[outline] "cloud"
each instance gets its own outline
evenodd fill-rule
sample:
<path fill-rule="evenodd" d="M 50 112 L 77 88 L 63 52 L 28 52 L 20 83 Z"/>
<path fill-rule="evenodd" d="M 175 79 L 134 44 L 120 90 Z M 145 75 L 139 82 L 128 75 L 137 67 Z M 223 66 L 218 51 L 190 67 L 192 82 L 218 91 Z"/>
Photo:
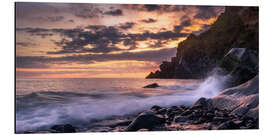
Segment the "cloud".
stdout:
<path fill-rule="evenodd" d="M 75 16 L 83 19 L 89 19 L 93 18 L 98 17 L 103 13 L 101 9 L 99 9 L 96 5 L 98 4 L 93 4 L 77 3 L 71 3 L 73 4 L 68 4 L 67 12 L 69 12 Z"/>
<path fill-rule="evenodd" d="M 138 4 L 131 4 L 127 5 L 121 5 L 122 8 L 133 10 L 148 12 L 156 12 L 162 14 L 162 13 L 177 12 L 183 11 L 187 8 L 185 6 L 179 5 L 165 5 L 149 4 L 144 4 L 146 5 Z"/>
<path fill-rule="evenodd" d="M 48 62 L 53 62 L 51 61 L 49 59 L 45 59 L 47 58 L 43 56 L 16 56 L 16 68 L 47 68 L 49 67 Z"/>
<path fill-rule="evenodd" d="M 182 31 L 185 27 L 190 26 L 191 26 L 191 20 L 187 19 L 183 21 L 182 21 L 180 25 L 175 25 L 174 28 L 174 32 L 178 33 Z"/>
<path fill-rule="evenodd" d="M 54 31 L 53 33 L 50 29 L 42 28 L 32 28 L 29 27 L 25 28 L 16 28 L 16 31 L 19 32 L 24 32 L 28 33 L 32 36 L 39 36 L 43 38 L 50 37 L 48 36 L 52 36 L 54 35 Z"/>
<path fill-rule="evenodd" d="M 63 54 L 74 53 L 72 54 L 79 53 L 90 53 L 88 52 L 97 53 L 106 53 L 123 50 L 115 45 L 123 42 L 124 45 L 129 47 L 129 50 L 136 49 L 137 41 L 158 40 L 166 41 L 170 40 L 177 39 L 181 37 L 185 37 L 188 35 L 184 33 L 177 33 L 173 31 L 165 31 L 154 33 L 147 31 L 140 33 L 124 33 L 119 30 L 118 26 L 91 25 L 84 27 L 80 28 L 68 29 L 55 29 L 33 28 L 19 28 L 16 30 L 27 32 L 35 36 L 50 36 L 56 34 L 62 35 L 62 39 L 58 41 L 53 41 L 56 45 L 61 47 L 61 50 L 48 52 L 47 54 Z M 133 26 L 133 23 L 129 22 L 124 25 L 122 25 L 122 29 L 127 29 Z M 72 40 L 66 40 L 70 38 Z"/>
<path fill-rule="evenodd" d="M 64 20 L 64 16 L 46 16 L 48 17 L 43 16 L 39 16 L 37 17 L 33 17 L 33 19 L 41 21 L 52 22 L 56 22 L 63 21 Z"/>
<path fill-rule="evenodd" d="M 58 13 L 61 12 L 61 8 L 58 7 L 57 4 L 53 5 L 49 3 L 45 3 L 31 2 L 17 2 L 15 3 L 16 9 L 16 18 L 23 19 L 28 19 L 33 18 L 33 14 L 39 16 L 46 14 L 47 15 L 53 15 Z"/>
<path fill-rule="evenodd" d="M 209 6 L 197 6 L 198 12 L 194 17 L 194 18 L 199 19 L 201 19 L 206 20 L 217 16 L 218 15 L 215 9 L 215 7 Z"/>
<path fill-rule="evenodd" d="M 152 11 L 161 9 L 160 8 L 160 6 L 158 5 L 154 5 L 148 4 L 150 5 L 144 5 L 144 8 L 148 11 Z"/>
<path fill-rule="evenodd" d="M 106 15 L 118 16 L 122 16 L 123 14 L 122 10 L 120 9 L 116 9 L 114 10 L 109 11 L 103 13 Z"/>
<path fill-rule="evenodd" d="M 51 22 L 56 22 L 64 20 L 64 16 L 49 16 L 51 17 L 47 17 L 47 20 Z"/>
<path fill-rule="evenodd" d="M 152 18 L 148 18 L 150 19 L 145 19 L 141 20 L 141 22 L 148 23 L 153 23 L 157 21 L 158 20 L 156 20 Z"/>
<path fill-rule="evenodd" d="M 16 42 L 16 46 L 20 46 L 25 47 L 34 46 L 38 45 L 36 43 L 28 42 Z"/>
<path fill-rule="evenodd" d="M 131 28 L 137 23 L 131 22 L 127 22 L 123 24 L 120 24 L 120 28 L 126 30 Z"/>
<path fill-rule="evenodd" d="M 160 62 L 164 60 L 164 58 L 168 58 L 174 56 L 176 52 L 176 48 L 172 48 L 168 49 L 165 49 L 152 51 L 134 52 L 135 53 L 130 52 L 126 52 L 118 54 L 99 54 L 79 55 L 75 55 L 58 57 L 54 57 L 36 56 L 17 56 L 16 59 L 16 67 L 19 68 L 46 68 L 50 67 L 50 64 L 69 64 L 73 62 L 76 63 L 84 64 L 88 64 L 96 62 L 101 62 L 117 60 L 128 60 L 147 61 L 151 61 L 157 63 L 162 63 Z"/>

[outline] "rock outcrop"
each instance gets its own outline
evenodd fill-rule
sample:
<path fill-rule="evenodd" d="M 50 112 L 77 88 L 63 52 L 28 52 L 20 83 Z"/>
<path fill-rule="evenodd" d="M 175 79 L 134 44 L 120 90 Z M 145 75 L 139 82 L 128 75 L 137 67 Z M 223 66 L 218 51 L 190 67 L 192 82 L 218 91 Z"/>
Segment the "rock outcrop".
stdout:
<path fill-rule="evenodd" d="M 157 83 L 153 83 L 148 85 L 147 85 L 142 88 L 155 88 L 160 87 Z"/>
<path fill-rule="evenodd" d="M 257 75 L 259 71 L 259 62 L 258 57 L 255 51 L 250 49 L 242 48 L 233 48 L 227 53 L 221 61 L 219 67 L 223 68 L 225 72 L 225 74 L 229 74 L 231 77 L 231 78 L 227 83 L 227 87 L 229 87 L 236 86 L 245 82 L 251 79 Z"/>
<path fill-rule="evenodd" d="M 217 96 L 211 99 L 212 104 L 215 108 L 224 109 L 231 111 L 231 112 L 242 116 L 246 115 L 253 118 L 258 119 L 259 101 L 259 76 L 257 76 L 245 83 L 238 86 L 227 89 L 223 91 Z"/>
<path fill-rule="evenodd" d="M 160 115 L 156 114 L 152 111 L 146 111 L 142 113 L 137 117 L 135 119 L 127 128 L 126 131 L 137 131 L 142 128 L 151 130 L 154 127 L 161 124 L 165 123 L 165 118 L 164 118 Z"/>
<path fill-rule="evenodd" d="M 178 78 L 182 79 L 195 78 L 202 78 L 208 75 L 208 73 L 215 67 L 219 65 L 220 61 L 226 53 L 233 48 L 246 48 L 254 51 L 258 56 L 258 7 L 226 7 L 225 12 L 220 15 L 216 21 L 212 24 L 208 30 L 204 32 L 199 35 L 190 34 L 189 37 L 178 45 L 176 57 L 173 57 L 170 62 L 165 60 L 160 66 L 160 70 L 151 73 L 145 78 Z"/>

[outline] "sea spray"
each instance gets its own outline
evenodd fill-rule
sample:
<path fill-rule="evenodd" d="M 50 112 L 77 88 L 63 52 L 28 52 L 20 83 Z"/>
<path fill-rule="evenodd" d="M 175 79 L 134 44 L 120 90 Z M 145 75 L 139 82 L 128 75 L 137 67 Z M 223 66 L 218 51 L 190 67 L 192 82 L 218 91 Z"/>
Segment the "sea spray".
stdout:
<path fill-rule="evenodd" d="M 228 75 L 222 75 L 217 72 L 214 72 L 211 76 L 207 77 L 199 86 L 198 88 L 193 91 L 194 92 L 193 94 L 198 97 L 200 98 L 201 97 L 210 98 L 215 96 L 218 95 L 219 92 L 225 88 L 226 88 L 226 83 L 230 78 L 230 76 Z"/>

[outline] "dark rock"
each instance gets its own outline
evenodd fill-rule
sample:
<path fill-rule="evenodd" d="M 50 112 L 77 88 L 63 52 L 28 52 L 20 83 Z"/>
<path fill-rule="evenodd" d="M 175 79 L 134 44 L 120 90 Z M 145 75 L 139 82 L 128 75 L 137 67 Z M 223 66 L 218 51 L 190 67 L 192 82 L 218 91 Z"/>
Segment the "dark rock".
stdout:
<path fill-rule="evenodd" d="M 122 126 L 128 126 L 132 121 L 127 120 L 127 121 L 118 122 L 112 125 L 110 125 L 110 127 L 115 128 L 113 127 Z"/>
<path fill-rule="evenodd" d="M 163 108 L 159 110 L 158 109 L 157 114 L 165 115 L 167 113 L 167 109 L 165 108 Z"/>
<path fill-rule="evenodd" d="M 108 132 L 112 131 L 112 128 L 110 127 L 95 127 L 91 129 L 86 132 Z"/>
<path fill-rule="evenodd" d="M 215 122 L 222 122 L 227 121 L 231 118 L 221 117 L 214 117 L 213 120 Z"/>
<path fill-rule="evenodd" d="M 231 80 L 227 82 L 227 87 L 230 87 L 238 85 L 243 83 L 251 79 L 257 75 L 258 73 L 258 57 L 255 52 L 256 51 L 245 48 L 232 48 L 224 57 L 221 62 L 220 66 L 228 72 L 232 78 Z"/>
<path fill-rule="evenodd" d="M 186 116 L 191 114 L 192 112 L 192 111 L 188 109 L 189 110 L 187 110 L 180 114 L 183 116 Z"/>
<path fill-rule="evenodd" d="M 69 124 L 64 124 L 66 125 L 56 125 L 52 126 L 50 132 L 55 133 L 75 133 L 76 131 L 75 127 L 73 127 L 73 126 Z"/>
<path fill-rule="evenodd" d="M 142 87 L 145 88 L 152 88 L 161 87 L 156 83 L 152 83 L 154 84 L 149 84 L 149 85 Z"/>
<path fill-rule="evenodd" d="M 240 129 L 240 126 L 236 124 L 232 121 L 229 121 L 225 122 L 221 124 L 217 127 L 218 130 L 231 129 Z"/>
<path fill-rule="evenodd" d="M 212 110 L 213 108 L 213 107 L 212 103 L 210 99 L 207 99 L 203 97 L 201 98 L 194 103 L 191 107 L 191 109 L 199 109 L 197 108 L 201 109 L 199 108 L 207 110 Z"/>
<path fill-rule="evenodd" d="M 131 124 L 127 127 L 126 131 L 136 131 L 143 128 L 151 130 L 154 127 L 161 124 L 165 123 L 165 118 L 161 117 L 163 116 L 157 115 L 152 111 L 147 111 L 142 113 L 139 116 L 135 118 Z"/>
<path fill-rule="evenodd" d="M 158 110 L 162 109 L 162 107 L 156 105 L 152 107 L 151 110 L 156 111 L 160 111 Z"/>
<path fill-rule="evenodd" d="M 224 117 L 224 113 L 221 111 L 216 110 L 214 113 L 215 116 L 218 117 Z"/>
<path fill-rule="evenodd" d="M 178 116 L 174 118 L 174 122 L 179 123 L 183 123 L 188 121 L 189 119 L 189 117 L 187 116 Z"/>

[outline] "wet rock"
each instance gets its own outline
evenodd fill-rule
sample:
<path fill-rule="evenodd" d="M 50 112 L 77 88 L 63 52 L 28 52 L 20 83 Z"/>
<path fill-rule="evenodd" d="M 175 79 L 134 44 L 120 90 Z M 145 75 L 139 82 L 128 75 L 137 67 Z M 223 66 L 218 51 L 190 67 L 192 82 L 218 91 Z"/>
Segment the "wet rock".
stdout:
<path fill-rule="evenodd" d="M 142 132 L 145 131 L 149 131 L 149 129 L 147 129 L 143 128 L 137 131 L 141 132 L 142 130 Z"/>
<path fill-rule="evenodd" d="M 180 114 L 183 116 L 186 116 L 192 113 L 192 111 L 188 109 L 189 110 L 187 110 Z"/>
<path fill-rule="evenodd" d="M 150 109 L 153 111 L 160 111 L 158 110 L 162 109 L 162 107 L 155 105 Z"/>
<path fill-rule="evenodd" d="M 257 74 L 257 76 L 245 83 L 238 86 L 223 90 L 219 95 L 211 99 L 214 102 L 212 102 L 215 109 L 225 109 L 228 111 L 224 113 L 230 112 L 236 115 L 244 116 L 246 115 L 254 118 L 258 118 L 259 114 L 258 112 L 259 108 L 259 77 Z"/>
<path fill-rule="evenodd" d="M 165 115 L 167 113 L 167 109 L 165 108 L 163 108 L 159 110 L 158 109 L 157 114 Z"/>
<path fill-rule="evenodd" d="M 218 130 L 231 129 L 240 129 L 240 126 L 235 123 L 232 121 L 229 121 L 225 122 L 221 124 L 217 127 Z"/>
<path fill-rule="evenodd" d="M 87 131 L 88 132 L 107 132 L 112 131 L 112 128 L 110 127 L 97 127 L 93 128 Z"/>
<path fill-rule="evenodd" d="M 126 131 L 136 131 L 140 129 L 145 128 L 150 130 L 155 126 L 165 123 L 165 118 L 159 115 L 157 115 L 152 111 L 148 111 L 141 113 L 139 116 L 135 118 L 131 124 L 127 127 Z"/>
<path fill-rule="evenodd" d="M 142 88 L 155 88 L 160 87 L 157 83 L 153 83 L 148 85 L 147 85 Z"/>
<path fill-rule="evenodd" d="M 174 122 L 179 123 L 183 123 L 188 121 L 189 119 L 189 117 L 187 116 L 178 116 L 174 118 Z"/>
<path fill-rule="evenodd" d="M 66 125 L 56 125 L 52 126 L 50 132 L 55 133 L 75 133 L 76 131 L 75 127 L 73 127 L 73 126 L 69 124 L 64 124 Z"/>
<path fill-rule="evenodd" d="M 213 122 L 222 122 L 227 121 L 231 118 L 221 117 L 214 117 L 213 120 Z"/>
<path fill-rule="evenodd" d="M 212 110 L 213 109 L 212 100 L 211 99 L 207 99 L 203 97 L 201 98 L 194 103 L 191 107 L 191 109 L 197 109 Z"/>
<path fill-rule="evenodd" d="M 224 57 L 221 62 L 220 67 L 222 67 L 224 69 L 231 75 L 233 79 L 229 82 L 228 81 L 228 86 L 232 87 L 243 83 L 253 78 L 254 77 L 258 74 L 258 58 L 255 51 L 245 48 L 232 48 Z"/>

